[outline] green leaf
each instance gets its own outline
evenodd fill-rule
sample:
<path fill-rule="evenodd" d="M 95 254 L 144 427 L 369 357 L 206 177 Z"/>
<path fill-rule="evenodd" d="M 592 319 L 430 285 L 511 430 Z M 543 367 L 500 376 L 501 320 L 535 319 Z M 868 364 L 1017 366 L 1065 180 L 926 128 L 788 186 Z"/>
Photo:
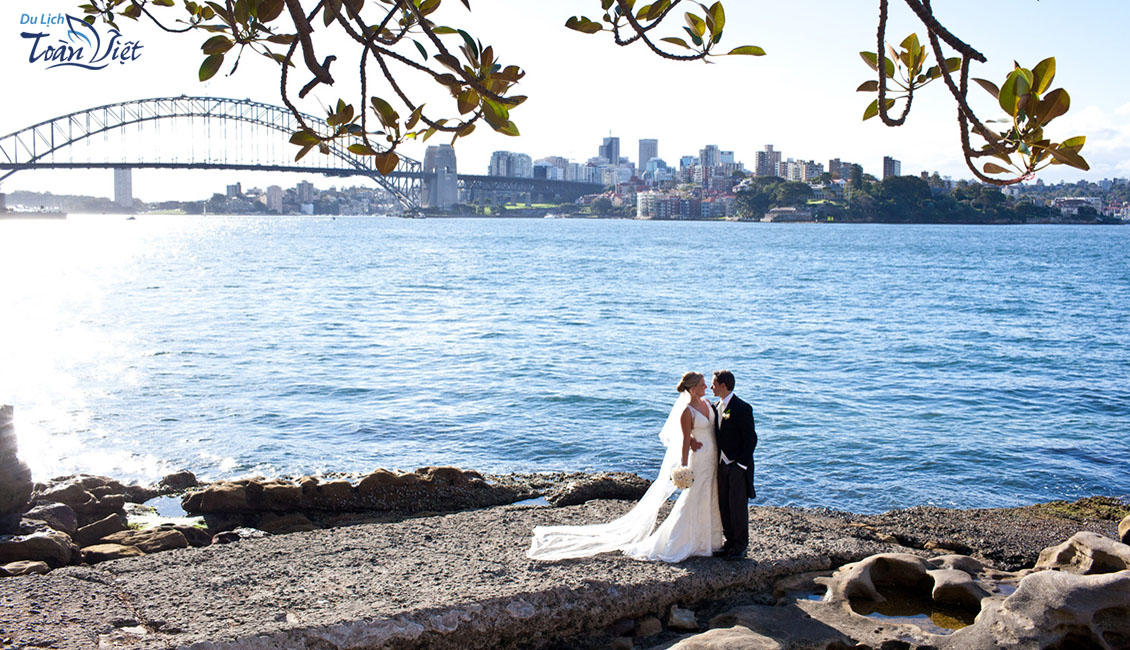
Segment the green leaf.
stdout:
<path fill-rule="evenodd" d="M 289 140 L 290 143 L 300 145 L 316 145 L 321 141 L 313 131 L 307 130 L 301 130 L 293 134 Z"/>
<path fill-rule="evenodd" d="M 153 0 L 153 4 L 159 6 L 171 7 L 175 5 L 174 0 Z"/>
<path fill-rule="evenodd" d="M 878 82 L 874 80 L 869 80 L 860 85 L 857 89 L 857 92 L 878 92 Z"/>
<path fill-rule="evenodd" d="M 413 110 L 405 124 L 406 129 L 413 129 L 420 119 L 424 108 L 424 104 L 421 104 Z"/>
<path fill-rule="evenodd" d="M 727 53 L 729 55 L 744 55 L 761 56 L 765 55 L 765 51 L 759 46 L 741 46 L 734 49 Z"/>
<path fill-rule="evenodd" d="M 295 157 L 296 162 L 302 158 L 313 149 L 317 145 L 313 144 L 309 144 L 302 147 Z"/>
<path fill-rule="evenodd" d="M 495 128 L 496 131 L 505 135 L 516 137 L 520 135 L 518 128 L 512 121 L 508 121 L 500 127 Z"/>
<path fill-rule="evenodd" d="M 988 174 L 1003 174 L 1010 173 L 1009 170 L 990 162 L 984 163 L 984 172 Z"/>
<path fill-rule="evenodd" d="M 985 90 L 995 98 L 998 98 L 1000 92 L 998 87 L 993 83 L 987 80 L 978 78 L 973 78 L 973 81 L 977 83 Z"/>
<path fill-rule="evenodd" d="M 357 143 L 349 146 L 347 149 L 351 152 L 358 155 L 375 155 L 377 152 L 369 146 L 363 143 Z"/>
<path fill-rule="evenodd" d="M 468 49 L 472 54 L 472 58 L 477 60 L 479 58 L 480 52 L 479 48 L 474 39 L 468 33 L 461 29 L 456 29 L 463 39 Z"/>
<path fill-rule="evenodd" d="M 257 9 L 257 16 L 260 22 L 266 24 L 271 22 L 280 16 L 285 5 L 284 0 L 261 0 Z"/>
<path fill-rule="evenodd" d="M 213 77 L 222 65 L 224 60 L 224 53 L 217 53 L 206 57 L 201 66 L 198 75 L 201 82 L 205 81 Z"/>
<path fill-rule="evenodd" d="M 1021 69 L 1017 68 L 1010 73 L 1001 87 L 998 97 L 998 102 L 1001 108 L 1010 116 L 1016 116 L 1018 111 L 1019 96 L 1026 94 L 1030 86 L 1028 79 L 1021 73 Z"/>
<path fill-rule="evenodd" d="M 383 126 L 387 128 L 391 128 L 395 126 L 399 118 L 398 114 L 387 101 L 375 96 L 371 98 L 371 103 L 377 115 Z"/>
<path fill-rule="evenodd" d="M 872 52 L 861 51 L 859 54 L 868 66 L 873 70 L 877 70 L 877 55 Z"/>
<path fill-rule="evenodd" d="M 709 14 L 712 18 L 713 26 L 711 33 L 717 36 L 722 32 L 726 20 L 723 6 L 720 0 L 711 5 L 709 10 Z"/>
<path fill-rule="evenodd" d="M 878 100 L 876 97 L 867 107 L 863 115 L 862 120 L 865 121 L 874 117 L 878 115 Z"/>
<path fill-rule="evenodd" d="M 1061 144 L 1060 147 L 1050 147 L 1047 151 L 1052 155 L 1053 159 L 1052 164 L 1065 164 L 1071 167 L 1086 171 L 1090 169 L 1088 163 L 1071 148 L 1065 148 Z"/>
<path fill-rule="evenodd" d="M 602 31 L 603 27 L 598 23 L 594 22 L 583 16 L 575 16 L 567 19 L 565 26 L 568 28 L 588 34 L 592 34 Z"/>
<path fill-rule="evenodd" d="M 661 41 L 666 42 L 680 46 L 687 49 L 692 49 L 683 39 L 675 37 L 666 37 L 661 39 Z"/>
<path fill-rule="evenodd" d="M 374 161 L 379 172 L 383 175 L 387 175 L 394 171 L 399 161 L 399 156 L 393 152 L 388 152 L 374 154 Z"/>
<path fill-rule="evenodd" d="M 457 107 L 460 114 L 465 114 L 474 110 L 479 105 L 479 94 L 471 88 L 466 88 L 457 96 Z"/>
<path fill-rule="evenodd" d="M 427 62 L 428 58 L 428 54 L 426 50 L 422 44 L 415 40 L 411 41 L 414 43 L 421 55 L 424 61 Z"/>
<path fill-rule="evenodd" d="M 694 35 L 700 38 L 705 34 L 706 28 L 706 24 L 703 19 L 689 12 L 685 13 L 685 19 L 690 29 Z"/>
<path fill-rule="evenodd" d="M 646 17 L 647 20 L 655 20 L 660 16 L 669 8 L 671 4 L 670 0 L 660 0 L 651 5 Z"/>
<path fill-rule="evenodd" d="M 295 35 L 291 34 L 280 34 L 276 35 L 273 35 L 267 38 L 267 41 L 272 43 L 288 45 L 292 43 L 296 37 Z"/>
<path fill-rule="evenodd" d="M 220 35 L 209 38 L 201 47 L 203 53 L 208 55 L 225 53 L 231 49 L 233 45 L 231 41 L 226 36 Z"/>
<path fill-rule="evenodd" d="M 1055 76 L 1056 70 L 1056 63 L 1054 57 L 1049 57 L 1040 62 L 1033 70 L 1033 75 L 1034 79 L 1033 88 L 1034 92 L 1038 95 L 1042 95 L 1051 84 Z"/>
<path fill-rule="evenodd" d="M 1086 136 L 1076 136 L 1063 141 L 1060 145 L 1061 149 L 1065 148 L 1073 150 L 1077 152 L 1082 149 L 1086 140 Z"/>

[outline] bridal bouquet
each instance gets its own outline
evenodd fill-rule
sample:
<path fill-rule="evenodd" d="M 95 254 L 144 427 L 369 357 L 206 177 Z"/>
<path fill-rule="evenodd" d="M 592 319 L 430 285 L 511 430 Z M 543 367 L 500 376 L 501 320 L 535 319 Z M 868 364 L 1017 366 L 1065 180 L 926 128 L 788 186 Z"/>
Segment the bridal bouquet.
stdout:
<path fill-rule="evenodd" d="M 673 471 L 672 478 L 673 484 L 678 489 L 686 489 L 692 486 L 694 482 L 694 477 L 693 472 L 688 466 L 680 466 Z"/>

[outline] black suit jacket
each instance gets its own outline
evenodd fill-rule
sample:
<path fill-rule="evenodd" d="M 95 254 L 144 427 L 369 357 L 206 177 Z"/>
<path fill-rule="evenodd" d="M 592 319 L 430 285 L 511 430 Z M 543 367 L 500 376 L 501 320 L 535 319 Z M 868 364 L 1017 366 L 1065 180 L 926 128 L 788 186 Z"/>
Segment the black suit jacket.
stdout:
<path fill-rule="evenodd" d="M 730 460 L 747 467 L 746 473 L 748 478 L 748 498 L 754 498 L 756 494 L 754 486 L 754 463 L 753 454 L 758 442 L 752 407 L 734 394 L 730 399 L 725 411 L 720 413 L 716 407 L 716 439 L 719 450 Z"/>

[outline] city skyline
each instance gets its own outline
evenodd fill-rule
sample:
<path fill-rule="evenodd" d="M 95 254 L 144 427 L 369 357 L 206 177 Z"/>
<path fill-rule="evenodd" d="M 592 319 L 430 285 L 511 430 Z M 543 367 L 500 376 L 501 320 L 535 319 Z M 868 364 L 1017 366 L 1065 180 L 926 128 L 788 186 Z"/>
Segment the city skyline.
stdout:
<path fill-rule="evenodd" d="M 513 116 L 524 136 L 512 139 L 482 128 L 456 146 L 461 171 L 486 173 L 493 150 L 521 151 L 535 160 L 554 155 L 587 161 L 596 143 L 611 132 L 631 158 L 640 139 L 660 139 L 660 157 L 672 165 L 711 142 L 725 148 L 752 170 L 757 152 L 767 141 L 797 160 L 850 159 L 874 174 L 887 154 L 902 161 L 904 174 L 933 171 L 958 179 L 972 177 L 961 160 L 952 102 L 939 83 L 918 94 L 907 126 L 893 129 L 859 119 L 868 98 L 854 88 L 870 76 L 856 52 L 874 49 L 874 12 L 832 5 L 822 11 L 822 21 L 812 21 L 803 8 L 752 3 L 731 4 L 724 45 L 759 44 L 769 53 L 767 57 L 728 57 L 714 65 L 668 63 L 638 48 L 617 48 L 603 35 L 585 36 L 562 27 L 568 16 L 593 12 L 595 2 L 559 2 L 512 6 L 477 4 L 473 13 L 444 9 L 451 22 L 464 22 L 507 61 L 522 65 L 528 74 L 519 87 L 530 99 Z M 1052 137 L 1089 136 L 1083 153 L 1093 167 L 1091 174 L 1053 167 L 1038 176 L 1046 182 L 1130 176 L 1130 104 L 1119 93 L 1129 74 L 1096 58 L 1095 43 L 1114 39 L 1130 8 L 1115 2 L 1090 3 L 1091 12 L 1026 0 L 1007 0 L 989 7 L 962 0 L 937 11 L 945 24 L 989 57 L 973 74 L 1000 81 L 1014 58 L 1028 67 L 1047 55 L 1057 56 L 1058 80 L 1072 95 L 1073 109 L 1054 125 Z M 196 80 L 202 36 L 169 37 L 150 25 L 121 20 L 125 34 L 146 44 L 137 62 L 100 71 L 46 70 L 30 64 L 19 24 L 22 11 L 76 13 L 72 0 L 46 0 L 35 3 L 6 3 L 0 11 L 0 50 L 12 64 L 7 86 L 22 94 L 0 109 L 0 128 L 5 134 L 53 116 L 128 99 L 188 93 L 278 102 L 277 69 L 260 57 L 247 56 L 234 78 L 222 73 L 203 85 Z M 196 172 L 186 175 L 141 170 L 134 172 L 133 193 L 143 199 L 198 193 L 199 186 L 222 187 L 234 176 L 221 172 Z M 8 180 L 0 190 L 54 191 L 64 184 L 84 193 L 111 193 L 112 171 L 80 170 L 66 174 L 21 172 Z M 318 88 L 302 109 L 312 113 L 341 96 L 356 104 L 355 79 L 343 74 L 334 88 Z M 1072 24 L 1074 29 L 1054 39 L 1031 39 L 1023 29 L 1000 30 L 997 26 L 1023 13 L 1025 25 Z M 893 8 L 887 40 L 896 42 L 915 27 L 903 7 Z M 283 176 L 240 175 L 249 185 L 294 184 Z M 401 151 L 421 161 L 426 146 L 438 138 Z M 987 99 L 974 92 L 975 107 L 996 118 Z M 499 24 L 526 24 L 525 30 L 498 29 Z"/>

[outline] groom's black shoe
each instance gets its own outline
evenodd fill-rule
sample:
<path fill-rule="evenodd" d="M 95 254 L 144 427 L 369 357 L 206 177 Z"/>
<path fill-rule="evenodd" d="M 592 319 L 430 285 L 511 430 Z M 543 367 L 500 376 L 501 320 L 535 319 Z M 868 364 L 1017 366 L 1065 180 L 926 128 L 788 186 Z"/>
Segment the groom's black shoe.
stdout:
<path fill-rule="evenodd" d="M 716 558 L 725 558 L 730 554 L 731 550 L 728 545 L 723 545 L 720 549 L 713 551 L 712 556 Z"/>
<path fill-rule="evenodd" d="M 723 557 L 724 559 L 729 560 L 738 560 L 745 559 L 747 550 L 747 547 L 740 548 L 730 548 L 727 552 Z"/>

